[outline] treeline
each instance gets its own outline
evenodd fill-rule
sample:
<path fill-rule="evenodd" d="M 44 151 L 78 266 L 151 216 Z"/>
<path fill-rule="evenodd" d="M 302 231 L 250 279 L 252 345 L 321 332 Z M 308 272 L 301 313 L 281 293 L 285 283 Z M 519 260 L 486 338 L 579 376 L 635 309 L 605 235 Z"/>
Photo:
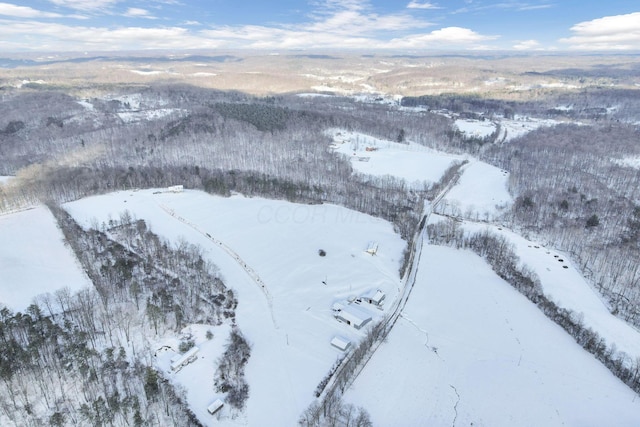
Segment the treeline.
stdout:
<path fill-rule="evenodd" d="M 299 420 L 299 425 L 306 427 L 345 426 L 370 427 L 372 423 L 368 413 L 365 408 L 357 408 L 342 401 L 342 396 L 353 380 L 356 373 L 363 368 L 371 354 L 373 346 L 380 343 L 389 331 L 387 321 L 381 321 L 368 328 L 366 335 L 348 355 L 334 366 L 320 383 L 313 394 L 317 399 L 304 411 Z"/>
<path fill-rule="evenodd" d="M 513 99 L 494 99 L 479 95 L 446 94 L 402 97 L 401 105 L 408 107 L 426 107 L 432 110 L 447 110 L 465 116 L 479 114 L 484 117 L 501 116 L 510 119 L 516 115 L 560 119 L 634 123 L 640 115 L 639 89 L 634 89 L 602 88 L 585 88 L 579 91 L 566 90 L 562 91 L 549 91 L 532 100 L 530 91 L 523 91 L 520 96 L 514 95 Z M 478 118 L 472 116 L 468 118 Z"/>
<path fill-rule="evenodd" d="M 169 425 L 201 426 L 187 405 L 183 392 L 178 390 L 152 366 L 153 354 L 146 337 L 176 331 L 191 322 L 217 324 L 234 321 L 236 300 L 217 275 L 215 267 L 203 260 L 200 249 L 185 243 L 172 247 L 150 232 L 143 221 L 133 219 L 125 212 L 119 220 L 95 226 L 100 229 L 83 230 L 64 210 L 51 206 L 66 238 L 95 287 L 72 293 L 65 289 L 41 296 L 24 312 L 14 313 L 3 307 L 0 314 L 0 423 L 9 426 L 70 426 L 101 425 L 122 426 Z"/>
<path fill-rule="evenodd" d="M 252 98 L 245 95 L 168 86 L 148 89 L 140 94 L 142 104 L 156 105 L 163 99 L 165 109 L 174 108 L 175 114 L 162 118 L 135 123 L 113 125 L 108 119 L 113 113 L 95 109 L 96 121 L 81 132 L 76 122 L 88 113 L 82 112 L 63 121 L 76 123 L 77 134 L 73 136 L 43 140 L 23 139 L 20 150 L 8 153 L 4 165 L 8 173 L 23 165 L 21 159 L 31 157 L 37 160 L 46 157 L 54 159 L 55 164 L 34 165 L 22 174 L 21 186 L 11 193 L 11 200 L 3 201 L 4 209 L 9 211 L 16 204 L 49 197 L 57 201 L 68 201 L 94 194 L 129 188 L 162 187 L 176 184 L 225 195 L 233 191 L 273 198 L 312 203 L 331 202 L 393 221 L 398 232 L 406 239 L 411 236 L 421 213 L 424 189 L 409 189 L 404 181 L 390 177 L 380 178 L 354 174 L 349 160 L 329 149 L 330 139 L 324 132 L 330 127 L 342 127 L 396 140 L 406 127 L 406 135 L 415 134 L 424 138 L 435 133 L 431 126 L 444 132 L 446 119 L 433 115 L 404 117 L 385 106 L 363 106 L 353 109 L 353 101 L 337 99 L 313 105 L 298 97 Z M 74 157 L 72 162 L 65 161 L 70 156 Z"/>
<path fill-rule="evenodd" d="M 503 279 L 516 289 L 538 307 L 546 316 L 564 329 L 580 346 L 593 355 L 617 377 L 636 392 L 640 394 L 640 356 L 633 359 L 625 353 L 616 351 L 615 345 L 608 345 L 605 339 L 583 323 L 581 316 L 574 312 L 565 308 L 561 308 L 544 294 L 538 278 L 534 271 L 525 266 L 520 266 L 520 261 L 512 244 L 506 238 L 493 234 L 489 231 L 482 231 L 467 235 L 458 227 L 453 224 L 453 219 L 442 222 L 428 225 L 427 229 L 429 237 L 432 243 L 456 247 L 471 250 L 486 260 L 499 277 Z"/>
<path fill-rule="evenodd" d="M 167 381 L 140 358 L 131 360 L 124 347 L 103 347 L 104 340 L 92 340 L 89 334 L 74 320 L 81 315 L 88 320 L 99 314 L 87 311 L 99 304 L 95 294 L 88 290 L 73 295 L 61 293 L 55 295 L 68 311 L 53 315 L 46 313 L 35 303 L 23 313 L 13 313 L 5 308 L 0 311 L 0 378 L 0 419 L 5 426 L 82 426 L 91 425 L 134 426 L 139 427 L 152 424 L 196 426 L 200 424 L 184 402 L 184 397 Z"/>
<path fill-rule="evenodd" d="M 213 108 L 226 118 L 230 118 L 249 123 L 255 126 L 258 131 L 268 131 L 283 130 L 286 126 L 287 120 L 290 114 L 289 110 L 271 105 L 256 103 L 218 103 L 213 105 Z"/>
<path fill-rule="evenodd" d="M 584 275 L 605 297 L 612 311 L 636 326 L 640 326 L 640 268 L 637 262 L 640 257 L 640 185 L 640 170 L 624 164 L 622 160 L 640 156 L 637 129 L 631 125 L 619 124 L 589 125 L 565 125 L 539 129 L 500 147 L 492 147 L 482 155 L 487 161 L 511 172 L 509 183 L 511 193 L 517 196 L 510 215 L 504 219 L 514 227 L 572 255 Z"/>
<path fill-rule="evenodd" d="M 251 352 L 251 347 L 243 335 L 238 328 L 233 328 L 231 332 L 224 352 L 217 362 L 217 367 L 214 376 L 214 385 L 216 392 L 226 394 L 225 402 L 235 410 L 242 411 L 249 395 L 249 385 L 246 381 L 245 376 L 245 367 L 248 362 Z"/>
<path fill-rule="evenodd" d="M 136 220 L 126 211 L 121 214 L 119 219 L 112 219 L 106 224 L 95 224 L 93 229 L 83 230 L 64 209 L 53 206 L 50 207 L 71 247 L 100 296 L 102 305 L 107 309 L 113 305 L 134 304 L 138 313 L 145 313 L 156 334 L 164 332 L 168 328 L 177 332 L 189 323 L 200 323 L 218 325 L 227 319 L 234 323 L 237 301 L 232 291 L 226 287 L 218 275 L 217 268 L 203 258 L 201 248 L 186 242 L 179 242 L 174 245 L 162 240 L 148 228 L 144 220 Z M 128 343 L 130 339 L 125 328 L 125 338 Z"/>

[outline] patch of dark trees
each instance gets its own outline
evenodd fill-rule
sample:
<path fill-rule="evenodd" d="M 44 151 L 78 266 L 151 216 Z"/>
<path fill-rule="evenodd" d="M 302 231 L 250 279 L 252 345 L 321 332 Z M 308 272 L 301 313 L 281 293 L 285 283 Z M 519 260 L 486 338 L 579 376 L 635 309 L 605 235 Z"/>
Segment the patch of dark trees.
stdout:
<path fill-rule="evenodd" d="M 149 364 L 153 350 L 138 346 L 149 333 L 179 330 L 188 323 L 234 323 L 237 301 L 232 291 L 225 287 L 214 266 L 205 261 L 199 248 L 184 242 L 173 247 L 151 232 L 143 221 L 134 219 L 126 211 L 119 219 L 84 230 L 62 208 L 51 205 L 52 210 L 65 237 L 94 286 L 74 293 L 64 289 L 40 296 L 23 312 L 14 313 L 6 308 L 0 309 L 0 410 L 4 419 L 16 426 L 29 425 L 174 425 L 197 426 L 201 425 L 187 405 L 183 392 L 176 389 L 162 374 Z M 238 349 L 240 340 L 234 340 L 232 356 L 241 353 L 245 364 L 249 354 Z M 246 398 L 249 389 L 240 387 L 234 398 L 239 402 Z M 242 334 L 234 327 L 234 338 Z"/>
<path fill-rule="evenodd" d="M 583 323 L 581 316 L 571 310 L 560 307 L 544 294 L 539 279 L 534 271 L 525 266 L 520 266 L 519 258 L 516 254 L 513 245 L 505 238 L 486 231 L 477 232 L 466 236 L 461 229 L 445 222 L 427 225 L 429 237 L 432 243 L 455 247 L 461 249 L 469 249 L 485 259 L 496 273 L 500 277 L 512 286 L 539 308 L 547 317 L 565 330 L 584 349 L 590 353 L 623 382 L 640 395 L 640 358 L 632 359 L 627 353 L 616 351 L 615 346 L 608 346 L 606 340 L 597 333 Z"/>
<path fill-rule="evenodd" d="M 200 248 L 187 242 L 180 242 L 174 246 L 162 240 L 148 228 L 144 220 L 136 220 L 126 211 L 121 214 L 120 218 L 101 225 L 102 230 L 94 228 L 86 230 L 79 226 L 69 214 L 61 208 L 51 205 L 52 210 L 68 242 L 100 295 L 104 305 L 134 300 L 137 310 L 144 310 L 157 333 L 159 324 L 172 325 L 177 332 L 190 323 L 220 325 L 226 318 L 234 322 L 237 301 L 232 291 L 226 287 L 218 275 L 215 267 L 204 259 Z"/>
<path fill-rule="evenodd" d="M 217 362 L 217 367 L 214 377 L 214 386 L 216 392 L 226 394 L 225 402 L 231 407 L 239 411 L 243 410 L 249 395 L 249 385 L 246 381 L 245 376 L 245 367 L 248 362 L 251 352 L 251 347 L 247 340 L 237 328 L 233 328 L 231 332 L 224 352 Z"/>
<path fill-rule="evenodd" d="M 402 97 L 401 105 L 409 107 L 425 107 L 431 110 L 446 110 L 460 115 L 460 117 L 480 120 L 494 116 L 501 116 L 511 120 L 515 115 L 542 118 L 548 118 L 603 121 L 619 121 L 634 122 L 640 114 L 640 104 L 638 100 L 640 90 L 596 87 L 583 89 L 579 92 L 571 91 L 561 91 L 554 93 L 550 93 L 539 99 L 527 100 L 494 99 L 479 95 L 446 94 Z"/>

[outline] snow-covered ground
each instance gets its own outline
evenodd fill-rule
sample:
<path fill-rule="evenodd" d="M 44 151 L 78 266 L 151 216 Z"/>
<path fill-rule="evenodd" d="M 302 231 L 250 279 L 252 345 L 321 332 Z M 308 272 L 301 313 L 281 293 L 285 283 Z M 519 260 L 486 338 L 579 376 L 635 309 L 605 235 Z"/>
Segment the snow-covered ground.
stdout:
<path fill-rule="evenodd" d="M 64 244 L 62 232 L 57 228 L 55 219 L 46 207 L 41 206 L 36 208 L 0 216 L 0 277 L 0 303 L 15 311 L 23 311 L 32 303 L 35 296 L 40 294 L 54 291 L 66 287 L 73 291 L 91 285 L 70 248 Z"/>
<path fill-rule="evenodd" d="M 600 426 L 605 425 L 640 426 L 640 398 L 590 355 L 577 345 L 570 336 L 543 315 L 534 305 L 494 274 L 483 260 L 472 253 L 444 247 L 426 246 L 422 254 L 416 284 L 404 312 L 385 343 L 375 354 L 346 395 L 347 402 L 367 408 L 375 425 L 427 426 Z"/>
<path fill-rule="evenodd" d="M 475 223 L 464 221 L 461 226 L 466 230 L 473 232 L 489 230 L 498 235 L 504 236 L 513 243 L 517 254 L 522 262 L 534 270 L 540 278 L 544 293 L 561 307 L 569 309 L 582 316 L 584 324 L 592 329 L 605 339 L 609 348 L 614 342 L 618 351 L 623 351 L 634 360 L 640 356 L 640 332 L 626 322 L 611 314 L 596 292 L 589 285 L 573 264 L 567 255 L 545 247 L 538 243 L 530 241 L 511 231 L 499 226 Z"/>
<path fill-rule="evenodd" d="M 406 180 L 408 184 L 421 188 L 426 183 L 437 182 L 447 168 L 451 166 L 454 161 L 462 161 L 465 157 L 445 154 L 414 143 L 403 144 L 377 138 L 356 132 L 334 129 L 330 134 L 334 140 L 334 146 L 336 151 L 352 159 L 352 167 L 357 171 L 366 174 L 381 176 L 389 175 Z"/>
<path fill-rule="evenodd" d="M 13 178 L 16 178 L 13 176 L 0 176 L 0 185 L 6 184 L 10 182 Z"/>
<path fill-rule="evenodd" d="M 330 340 L 337 334 L 356 342 L 364 333 L 332 318 L 332 303 L 375 289 L 381 289 L 391 302 L 399 292 L 399 269 L 405 244 L 388 222 L 333 205 L 307 205 L 238 196 L 222 198 L 195 191 L 155 194 L 150 189 L 136 192 L 121 192 L 89 198 L 67 204 L 65 208 L 86 227 L 95 219 L 99 222 L 118 217 L 126 208 L 138 219 L 145 219 L 153 231 L 173 241 L 183 239 L 202 246 L 206 256 L 218 266 L 226 284 L 238 293 L 237 323 L 254 348 L 247 367 L 247 380 L 250 385 L 250 396 L 245 415 L 235 420 L 225 417 L 219 422 L 210 416 L 202 421 L 213 425 L 295 425 L 299 416 L 314 398 L 313 391 L 342 352 L 330 346 Z M 201 398 L 213 399 L 213 380 L 209 370 L 197 371 L 198 366 L 210 366 L 214 360 L 199 363 L 184 369 L 194 381 L 176 374 L 176 381 L 206 396 Z M 382 316 L 383 312 L 366 303 L 359 306 L 375 318 Z M 378 252 L 374 257 L 365 252 L 370 242 L 378 242 Z M 196 411 L 204 401 L 189 400 Z M 318 255 L 321 248 L 326 252 L 325 256 Z"/>
<path fill-rule="evenodd" d="M 221 356 L 224 351 L 230 331 L 230 326 L 224 325 L 213 327 L 206 325 L 194 325 L 187 326 L 182 332 L 182 335 L 194 341 L 198 351 L 196 355 L 197 359 L 178 370 L 174 371 L 171 368 L 172 360 L 180 356 L 179 350 L 180 341 L 178 337 L 166 340 L 156 345 L 155 354 L 155 362 L 157 367 L 163 370 L 166 377 L 185 388 L 188 401 L 192 410 L 200 420 L 207 421 L 209 425 L 218 425 L 213 422 L 214 418 L 207 412 L 207 408 L 212 402 L 221 397 L 214 389 L 213 380 L 216 367 L 215 361 Z M 219 412 L 222 418 L 227 410 L 225 408 Z M 207 332 L 211 332 L 213 338 L 207 339 Z"/>
<path fill-rule="evenodd" d="M 630 156 L 620 159 L 613 159 L 613 162 L 622 166 L 631 167 L 636 169 L 640 169 L 640 156 Z"/>
<path fill-rule="evenodd" d="M 466 135 L 470 137 L 474 137 L 481 138 L 487 137 L 494 133 L 496 129 L 496 124 L 489 120 L 482 121 L 478 120 L 462 119 L 457 119 L 454 123 L 457 128 Z"/>
<path fill-rule="evenodd" d="M 125 123 L 133 123 L 143 121 L 151 120 L 155 120 L 172 115 L 173 114 L 180 113 L 184 110 L 179 109 L 167 108 L 161 108 L 159 109 L 153 109 L 137 111 L 124 111 L 117 113 L 118 117 Z"/>
<path fill-rule="evenodd" d="M 464 166 L 463 173 L 457 185 L 455 185 L 442 201 L 439 208 L 445 214 L 458 216 L 462 215 L 467 218 L 489 220 L 493 219 L 513 203 L 513 199 L 507 189 L 509 174 L 505 171 L 483 162 L 471 161 L 468 165 Z"/>
<path fill-rule="evenodd" d="M 512 119 L 500 118 L 499 123 L 501 127 L 501 131 L 497 139 L 498 142 L 506 142 L 524 135 L 541 127 L 549 127 L 554 126 L 560 123 L 559 121 L 550 119 L 543 119 L 521 116 L 516 116 Z"/>

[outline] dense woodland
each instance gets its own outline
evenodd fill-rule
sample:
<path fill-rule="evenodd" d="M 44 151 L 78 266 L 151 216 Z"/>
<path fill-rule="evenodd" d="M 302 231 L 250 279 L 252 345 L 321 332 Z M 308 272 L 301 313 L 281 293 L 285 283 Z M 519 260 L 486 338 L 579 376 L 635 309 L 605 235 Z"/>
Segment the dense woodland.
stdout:
<path fill-rule="evenodd" d="M 403 99 L 402 107 L 381 102 L 361 102 L 345 97 L 313 97 L 281 96 L 261 98 L 235 92 L 223 92 L 182 85 L 159 85 L 114 89 L 100 97 L 79 100 L 68 93 L 31 88 L 0 92 L 0 175 L 18 174 L 19 185 L 0 187 L 0 212 L 7 212 L 42 200 L 49 203 L 96 289 L 75 295 L 60 292 L 24 313 L 2 312 L 2 391 L 2 412 L 16 425 L 80 425 L 108 419 L 115 425 L 143 425 L 151 414 L 186 425 L 197 422 L 184 407 L 180 393 L 161 380 L 129 334 L 175 332 L 189 322 L 233 323 L 235 298 L 195 248 L 185 243 L 175 247 L 159 240 L 142 222 L 126 215 L 111 224 L 101 224 L 88 231 L 81 230 L 57 204 L 89 195 L 124 189 L 178 185 L 226 196 L 234 192 L 306 203 L 332 202 L 389 220 L 410 244 L 422 216 L 423 202 L 434 197 L 461 165 L 455 165 L 441 181 L 416 189 L 393 177 L 376 178 L 353 172 L 349 160 L 330 151 L 327 130 L 337 127 L 399 142 L 411 141 L 446 152 L 471 154 L 510 172 L 510 190 L 516 202 L 498 221 L 558 249 L 571 253 L 592 285 L 601 293 L 613 313 L 640 327 L 640 170 L 624 163 L 625 158 L 640 157 L 640 98 L 637 90 L 593 89 L 552 93 L 525 101 L 508 101 L 477 96 L 444 95 Z M 452 129 L 452 118 L 438 113 L 442 108 L 465 117 L 486 119 L 521 116 L 556 119 L 567 123 L 539 129 L 505 143 L 492 138 L 468 138 Z M 608 366 L 631 369 L 596 345 L 599 340 L 574 322 L 574 315 L 552 307 L 532 281 L 521 291 L 551 317 L 564 318 L 558 322 Z M 335 417 L 322 421 L 312 407 L 304 416 L 306 425 L 333 425 L 340 419 L 369 423 L 366 412 L 337 403 Z M 250 389 L 241 377 L 230 379 L 218 371 L 216 388 L 230 393 L 237 409 L 241 410 Z M 220 364 L 242 373 L 251 349 L 240 332 L 235 330 L 228 353 L 240 357 Z M 486 236 L 467 241 L 452 237 L 449 241 L 484 253 L 498 244 Z M 46 407 L 33 408 L 31 382 L 20 378 L 48 383 Z M 638 391 L 637 360 L 634 367 L 624 380 Z M 71 361 L 75 353 L 55 350 L 72 346 L 86 353 Z M 67 396 L 69 386 L 84 397 L 76 402 Z M 523 272 L 507 272 L 508 279 Z"/>
<path fill-rule="evenodd" d="M 148 339 L 178 333 L 188 323 L 202 323 L 214 326 L 224 323 L 234 324 L 237 301 L 232 291 L 223 284 L 215 267 L 203 259 L 199 248 L 185 242 L 174 245 L 160 239 L 148 229 L 144 221 L 134 219 L 126 211 L 119 219 L 84 230 L 62 209 L 51 206 L 65 236 L 95 287 L 72 293 L 65 289 L 41 296 L 23 313 L 14 313 L 4 307 L 0 314 L 0 376 L 0 419 L 4 425 L 28 426 L 177 425 L 201 425 L 186 404 L 184 393 L 171 384 L 153 365 L 154 351 Z M 244 384 L 243 371 L 231 372 L 230 365 L 246 362 L 251 351 L 236 326 L 225 353 L 218 363 L 218 376 L 224 375 L 233 386 L 221 391 L 231 393 L 230 406 L 241 409 L 248 395 L 248 386 L 236 393 L 234 386 Z M 187 339 L 179 349 L 185 351 L 190 347 Z M 246 345 L 238 352 L 238 342 Z"/>

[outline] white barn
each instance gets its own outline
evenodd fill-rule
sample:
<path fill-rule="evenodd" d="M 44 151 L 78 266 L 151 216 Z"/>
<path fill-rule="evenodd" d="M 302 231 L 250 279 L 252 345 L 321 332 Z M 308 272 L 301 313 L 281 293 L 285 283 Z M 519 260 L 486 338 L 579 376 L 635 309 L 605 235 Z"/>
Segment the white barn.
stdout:
<path fill-rule="evenodd" d="M 352 326 L 356 329 L 360 329 L 372 320 L 371 315 L 364 310 L 356 307 L 352 305 L 347 305 L 337 312 L 334 315 L 337 320 L 345 323 Z"/>

